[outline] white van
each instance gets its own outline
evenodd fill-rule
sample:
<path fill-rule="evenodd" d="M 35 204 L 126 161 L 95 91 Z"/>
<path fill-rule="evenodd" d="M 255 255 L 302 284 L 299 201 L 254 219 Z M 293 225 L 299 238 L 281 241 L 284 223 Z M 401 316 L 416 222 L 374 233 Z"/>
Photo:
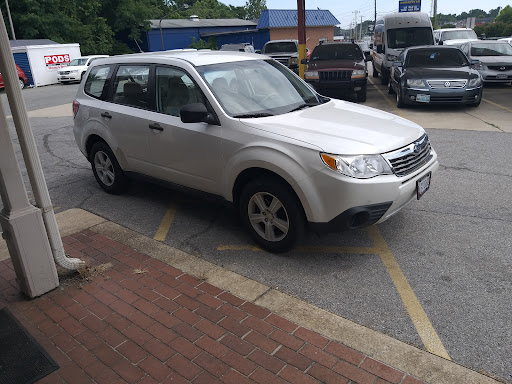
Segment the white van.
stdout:
<path fill-rule="evenodd" d="M 477 41 L 478 38 L 474 30 L 469 28 L 449 28 L 447 29 L 438 29 L 434 31 L 435 43 L 439 45 L 454 45 L 458 47 L 465 43 L 469 41 Z"/>
<path fill-rule="evenodd" d="M 381 84 L 388 84 L 391 66 L 394 61 L 396 61 L 403 49 L 411 46 L 430 45 L 434 45 L 433 28 L 428 14 L 419 12 L 408 12 L 404 13 L 392 13 L 377 17 L 374 35 L 375 43 L 375 48 L 373 52 L 373 77 L 377 77 L 381 74 Z"/>

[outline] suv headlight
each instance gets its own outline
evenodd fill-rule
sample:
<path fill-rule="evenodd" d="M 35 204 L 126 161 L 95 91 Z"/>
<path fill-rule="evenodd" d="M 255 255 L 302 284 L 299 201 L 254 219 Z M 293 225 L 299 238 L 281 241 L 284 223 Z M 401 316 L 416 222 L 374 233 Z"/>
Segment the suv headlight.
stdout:
<path fill-rule="evenodd" d="M 389 54 L 386 54 L 386 60 L 394 62 L 394 61 L 398 61 L 398 56 Z"/>
<path fill-rule="evenodd" d="M 424 83 L 423 79 L 407 79 L 407 86 L 409 87 L 422 88 L 426 88 L 425 81 Z"/>
<path fill-rule="evenodd" d="M 298 64 L 298 60 L 297 57 L 291 57 L 289 60 L 289 65 L 296 65 Z"/>
<path fill-rule="evenodd" d="M 352 73 L 351 78 L 362 78 L 366 77 L 366 73 L 365 70 L 361 69 L 356 69 L 358 70 L 353 70 Z"/>
<path fill-rule="evenodd" d="M 470 79 L 467 87 L 469 88 L 480 87 L 482 85 L 482 81 L 481 81 L 480 77 L 475 77 Z"/>
<path fill-rule="evenodd" d="M 319 79 L 319 76 L 318 71 L 306 71 L 304 75 L 305 79 Z"/>
<path fill-rule="evenodd" d="M 330 168 L 340 173 L 351 177 L 363 179 L 371 178 L 380 175 L 389 174 L 393 173 L 389 165 L 381 155 L 357 155 L 353 156 L 339 155 L 334 155 L 323 153 L 321 153 L 321 157 L 324 163 Z"/>

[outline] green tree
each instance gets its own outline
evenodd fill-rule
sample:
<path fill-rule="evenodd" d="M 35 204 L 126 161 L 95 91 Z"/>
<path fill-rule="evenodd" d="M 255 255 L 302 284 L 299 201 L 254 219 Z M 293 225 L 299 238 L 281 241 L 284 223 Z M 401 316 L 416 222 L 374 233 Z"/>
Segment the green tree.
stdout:
<path fill-rule="evenodd" d="M 501 22 L 507 24 L 512 24 L 512 7 L 509 5 L 507 5 L 507 6 L 503 8 L 499 14 L 495 19 L 495 22 Z"/>
<path fill-rule="evenodd" d="M 247 0 L 245 6 L 246 12 L 245 19 L 251 20 L 252 19 L 259 19 L 260 16 L 262 11 L 267 9 L 266 2 L 266 0 Z"/>
<path fill-rule="evenodd" d="M 209 38 L 207 42 L 201 39 L 197 40 L 196 40 L 194 36 L 192 39 L 192 43 L 187 47 L 189 48 L 202 49 L 206 49 L 217 50 L 217 44 L 215 39 L 211 37 Z"/>

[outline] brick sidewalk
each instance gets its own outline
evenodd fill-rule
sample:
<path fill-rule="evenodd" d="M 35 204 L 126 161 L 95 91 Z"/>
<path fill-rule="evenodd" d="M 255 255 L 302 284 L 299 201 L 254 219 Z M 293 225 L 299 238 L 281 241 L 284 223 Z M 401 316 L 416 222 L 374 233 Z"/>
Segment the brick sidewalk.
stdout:
<path fill-rule="evenodd" d="M 37 383 L 195 383 L 262 383 L 266 384 L 305 383 L 422 384 L 419 380 L 375 360 L 359 352 L 302 327 L 266 310 L 159 261 L 94 232 L 86 230 L 63 239 L 67 254 L 86 260 L 92 267 L 81 276 L 61 279 L 61 287 L 41 297 L 28 302 L 20 294 L 10 260 L 0 261 L 0 308 L 7 306 L 61 367 Z"/>

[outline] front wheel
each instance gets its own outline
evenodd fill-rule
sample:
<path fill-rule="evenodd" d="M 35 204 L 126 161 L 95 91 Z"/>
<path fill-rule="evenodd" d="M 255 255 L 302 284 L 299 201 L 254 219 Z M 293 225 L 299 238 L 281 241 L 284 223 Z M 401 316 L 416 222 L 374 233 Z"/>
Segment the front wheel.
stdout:
<path fill-rule="evenodd" d="M 389 80 L 389 73 L 388 73 L 383 69 L 382 68 L 381 77 L 381 85 L 387 85 Z"/>
<path fill-rule="evenodd" d="M 398 85 L 396 95 L 396 106 L 399 108 L 403 108 L 404 106 L 400 85 Z"/>
<path fill-rule="evenodd" d="M 262 248 L 270 252 L 280 253 L 291 250 L 304 234 L 305 222 L 302 206 L 289 186 L 279 179 L 272 177 L 263 177 L 249 182 L 244 188 L 240 197 L 239 211 L 242 222 L 253 238 Z"/>
<path fill-rule="evenodd" d="M 122 192 L 126 185 L 127 179 L 123 171 L 119 165 L 115 156 L 109 146 L 105 143 L 100 141 L 94 144 L 91 150 L 89 159 L 92 165 L 93 173 L 99 185 L 107 192 L 111 194 L 118 194 Z"/>
<path fill-rule="evenodd" d="M 23 79 L 19 78 L 19 84 L 21 89 L 23 89 L 25 87 L 25 83 L 24 83 Z"/>
<path fill-rule="evenodd" d="M 395 92 L 391 84 L 391 77 L 388 82 L 388 94 L 394 94 Z"/>
<path fill-rule="evenodd" d="M 373 61 L 372 62 L 372 77 L 374 78 L 378 78 L 378 73 L 375 67 L 375 65 Z"/>
<path fill-rule="evenodd" d="M 365 84 L 360 91 L 357 92 L 357 101 L 360 102 L 365 102 L 367 99 L 367 85 Z"/>

